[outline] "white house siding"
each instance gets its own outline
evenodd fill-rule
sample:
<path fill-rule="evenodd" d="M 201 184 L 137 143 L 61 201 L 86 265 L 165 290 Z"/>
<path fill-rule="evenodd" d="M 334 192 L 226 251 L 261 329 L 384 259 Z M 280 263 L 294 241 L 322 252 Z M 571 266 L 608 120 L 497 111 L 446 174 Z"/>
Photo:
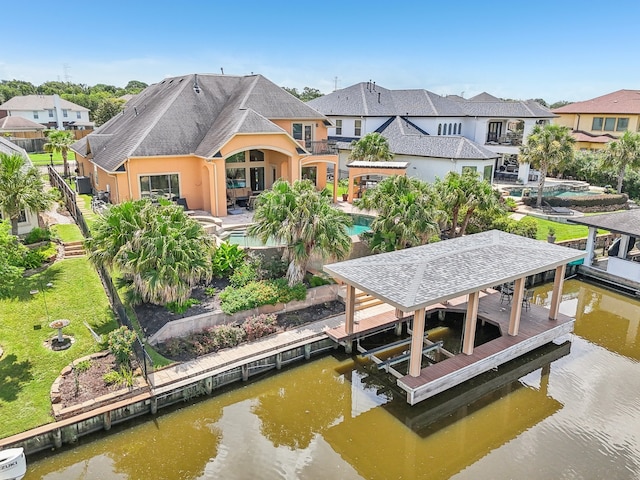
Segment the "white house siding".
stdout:
<path fill-rule="evenodd" d="M 36 118 L 33 111 L 11 110 L 9 113 L 10 116 L 25 118 L 38 123 L 45 125 L 51 122 L 57 123 L 58 118 L 55 109 L 53 109 L 53 117 L 49 116 L 48 110 L 38 110 L 38 118 Z M 85 125 L 90 122 L 88 111 L 80 111 L 80 117 L 78 120 L 76 111 L 68 110 L 68 117 L 63 117 L 62 108 L 60 112 L 62 123 L 71 123 L 73 122 Z"/>

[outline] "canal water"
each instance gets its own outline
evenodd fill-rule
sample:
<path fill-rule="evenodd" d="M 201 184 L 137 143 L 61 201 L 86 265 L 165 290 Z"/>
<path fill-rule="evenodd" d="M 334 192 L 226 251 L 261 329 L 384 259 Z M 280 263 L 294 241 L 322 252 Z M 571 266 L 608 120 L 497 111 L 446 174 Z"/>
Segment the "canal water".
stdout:
<path fill-rule="evenodd" d="M 563 342 L 539 350 L 518 361 L 508 364 L 461 388 L 412 408 L 407 405 L 394 384 L 370 365 L 336 353 L 242 385 L 212 397 L 90 437 L 79 440 L 75 446 L 30 458 L 26 479 L 387 479 L 640 479 L 640 301 L 572 279 L 565 284 L 561 313 L 576 317 L 575 332 Z M 549 304 L 551 286 L 536 287 L 536 304 Z"/>

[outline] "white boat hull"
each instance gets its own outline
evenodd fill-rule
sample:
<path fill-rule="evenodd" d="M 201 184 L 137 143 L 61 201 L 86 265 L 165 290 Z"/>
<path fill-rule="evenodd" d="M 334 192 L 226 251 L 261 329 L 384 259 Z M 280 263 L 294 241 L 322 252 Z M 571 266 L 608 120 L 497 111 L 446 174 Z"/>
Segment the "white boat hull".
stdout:
<path fill-rule="evenodd" d="M 0 480 L 21 480 L 26 473 L 26 460 L 23 448 L 13 448 L 0 451 Z"/>

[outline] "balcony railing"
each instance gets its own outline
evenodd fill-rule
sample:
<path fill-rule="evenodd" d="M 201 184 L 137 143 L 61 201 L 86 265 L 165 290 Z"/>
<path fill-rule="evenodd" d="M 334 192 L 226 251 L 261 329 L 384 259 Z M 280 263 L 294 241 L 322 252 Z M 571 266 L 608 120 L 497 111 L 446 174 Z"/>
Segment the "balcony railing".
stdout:
<path fill-rule="evenodd" d="M 338 153 L 335 142 L 326 140 L 319 141 L 305 141 L 305 149 L 313 155 L 335 155 Z"/>
<path fill-rule="evenodd" d="M 493 133 L 489 133 L 487 136 L 486 144 L 495 145 L 512 145 L 517 146 L 522 145 L 523 135 L 515 133 L 511 133 L 504 135 L 499 136 Z"/>

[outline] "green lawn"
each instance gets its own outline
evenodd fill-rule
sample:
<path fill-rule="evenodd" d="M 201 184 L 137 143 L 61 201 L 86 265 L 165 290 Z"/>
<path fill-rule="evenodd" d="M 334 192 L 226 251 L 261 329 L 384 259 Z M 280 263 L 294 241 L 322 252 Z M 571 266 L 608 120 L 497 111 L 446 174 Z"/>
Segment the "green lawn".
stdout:
<path fill-rule="evenodd" d="M 42 273 L 21 280 L 14 288 L 9 298 L 0 298 L 0 344 L 5 351 L 0 361 L 0 437 L 5 437 L 52 421 L 49 391 L 52 384 L 62 369 L 75 359 L 101 349 L 82 322 L 86 322 L 100 335 L 118 327 L 98 276 L 86 258 L 60 260 Z M 45 341 L 56 334 L 48 325 L 50 321 L 62 318 L 68 319 L 72 322 L 63 330 L 64 334 L 73 336 L 75 342 L 68 350 L 57 352 L 52 351 L 44 346 Z M 45 286 L 51 281 L 52 287 Z M 39 292 L 30 294 L 34 289 Z"/>
<path fill-rule="evenodd" d="M 567 223 L 562 223 L 531 216 L 528 218 L 533 218 L 538 224 L 536 239 L 541 240 L 545 240 L 547 239 L 549 227 L 553 227 L 555 230 L 556 241 L 570 240 L 573 239 L 586 238 L 588 234 L 588 226 L 578 225 Z M 606 233 L 599 229 L 598 233 Z"/>
<path fill-rule="evenodd" d="M 81 232 L 79 227 L 74 223 L 72 224 L 57 224 L 52 226 L 51 231 L 63 242 L 72 242 L 85 240 Z"/>
<path fill-rule="evenodd" d="M 49 153 L 29 153 L 29 156 L 34 166 L 45 166 L 50 164 L 51 158 Z M 53 153 L 53 165 L 62 165 L 63 161 L 62 156 L 58 153 Z M 75 161 L 75 155 L 73 152 L 69 152 L 67 156 L 67 161 Z"/>

